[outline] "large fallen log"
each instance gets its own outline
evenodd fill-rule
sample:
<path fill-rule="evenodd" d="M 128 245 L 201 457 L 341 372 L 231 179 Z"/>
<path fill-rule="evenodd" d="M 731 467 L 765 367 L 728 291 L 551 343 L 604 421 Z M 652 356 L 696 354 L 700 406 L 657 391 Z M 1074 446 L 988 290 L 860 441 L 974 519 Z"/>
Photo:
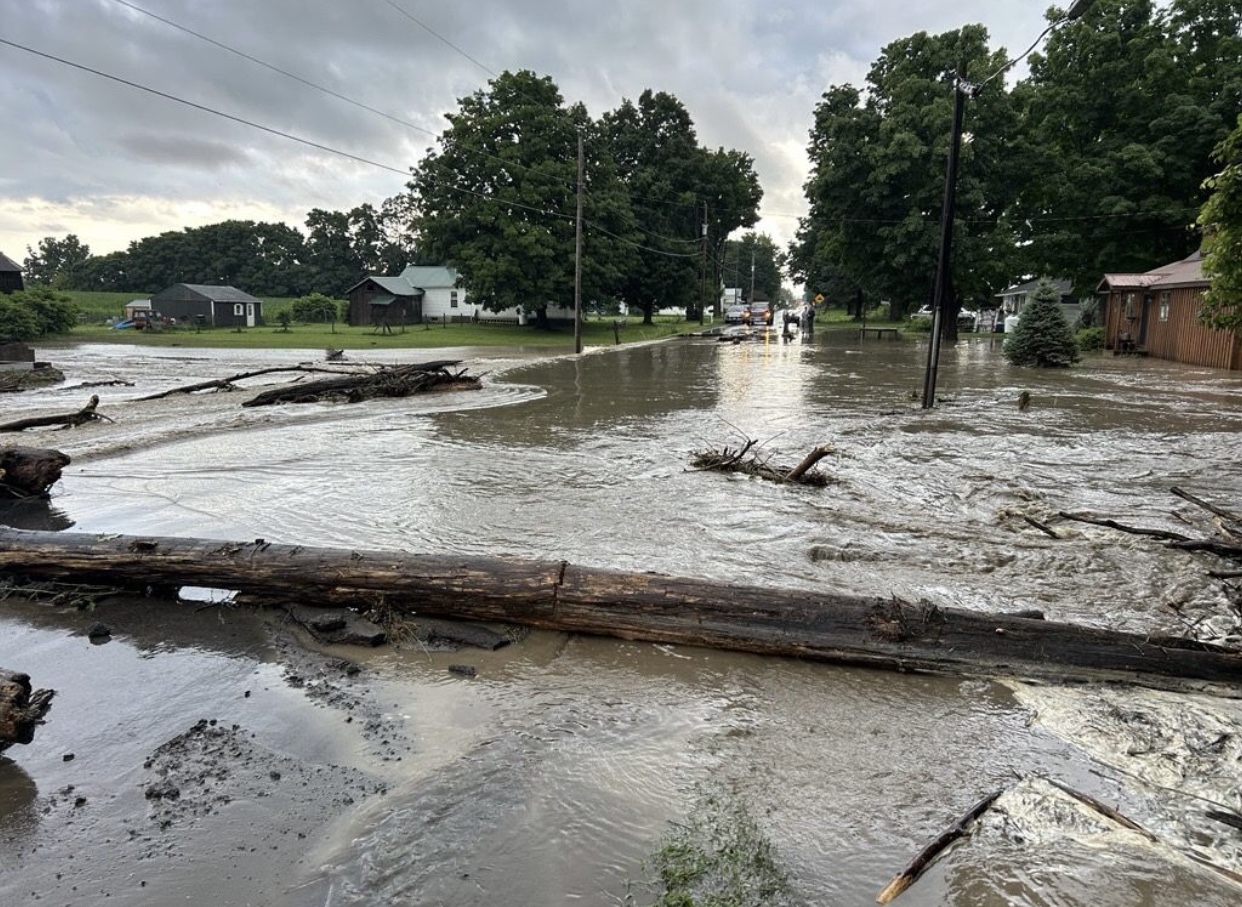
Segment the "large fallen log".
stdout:
<path fill-rule="evenodd" d="M 286 601 L 293 597 L 305 604 L 370 607 L 376 604 L 421 615 L 513 623 L 546 629 L 773 654 L 907 671 L 1126 680 L 1156 686 L 1186 686 L 1161 678 L 1183 678 L 1242 686 L 1242 652 L 1182 638 L 1145 636 L 1010 615 L 987 614 L 883 598 L 850 597 L 810 591 L 727 584 L 648 573 L 629 573 L 580 567 L 563 562 L 333 549 L 249 542 L 37 532 L 0 528 L 0 571 L 35 578 L 144 587 L 187 585 L 222 588 Z"/>
<path fill-rule="evenodd" d="M 32 690 L 29 675 L 0 669 L 0 754 L 13 744 L 28 744 L 32 742 L 35 728 L 40 724 L 49 709 L 54 692 L 49 690 Z"/>

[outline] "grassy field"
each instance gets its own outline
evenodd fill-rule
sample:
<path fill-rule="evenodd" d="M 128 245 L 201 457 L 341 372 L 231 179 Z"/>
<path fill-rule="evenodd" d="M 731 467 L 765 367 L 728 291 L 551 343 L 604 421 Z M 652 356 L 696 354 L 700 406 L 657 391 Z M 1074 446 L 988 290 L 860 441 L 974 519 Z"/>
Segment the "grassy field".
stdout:
<path fill-rule="evenodd" d="M 362 349 L 408 349 L 464 346 L 483 347 L 533 347 L 555 352 L 572 352 L 574 340 L 571 326 L 559 326 L 549 331 L 511 324 L 412 325 L 403 330 L 396 328 L 391 334 L 377 332 L 374 327 L 355 327 L 339 324 L 292 324 L 287 332 L 276 324 L 244 329 L 215 328 L 198 331 L 191 327 L 166 329 L 155 331 L 116 330 L 100 324 L 80 324 L 67 339 L 88 342 L 125 343 L 159 347 L 192 346 L 217 348 Z M 621 344 L 660 339 L 697 330 L 699 325 L 669 318 L 657 318 L 652 325 L 644 326 L 639 318 L 629 318 L 619 333 Z M 587 320 L 583 328 L 583 344 L 589 346 L 614 345 L 613 319 Z"/>

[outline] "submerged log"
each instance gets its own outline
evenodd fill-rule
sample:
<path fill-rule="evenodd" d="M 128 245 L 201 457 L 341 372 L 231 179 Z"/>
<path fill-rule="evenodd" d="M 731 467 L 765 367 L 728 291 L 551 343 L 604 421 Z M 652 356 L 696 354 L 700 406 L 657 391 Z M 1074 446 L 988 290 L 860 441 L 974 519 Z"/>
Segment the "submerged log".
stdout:
<path fill-rule="evenodd" d="M 50 707 L 54 692 L 50 690 L 32 690 L 29 675 L 0 669 L 0 753 L 13 744 L 28 744 L 32 742 L 35 729 L 41 723 Z"/>
<path fill-rule="evenodd" d="M 905 671 L 1125 680 L 1156 686 L 1187 686 L 1168 677 L 1242 685 L 1242 652 L 1178 637 L 1143 636 L 1057 622 L 936 607 L 931 603 L 720 583 L 648 573 L 632 573 L 580 567 L 563 562 L 332 549 L 253 542 L 36 532 L 0 528 L 0 570 L 33 578 L 83 582 L 206 586 L 316 605 L 368 607 L 376 603 L 417 615 L 519 624 L 544 629 L 789 656 Z"/>
<path fill-rule="evenodd" d="M 69 456 L 57 450 L 18 446 L 0 450 L 0 497 L 21 498 L 45 496 L 52 485 L 61 478 L 63 468 L 71 462 Z"/>

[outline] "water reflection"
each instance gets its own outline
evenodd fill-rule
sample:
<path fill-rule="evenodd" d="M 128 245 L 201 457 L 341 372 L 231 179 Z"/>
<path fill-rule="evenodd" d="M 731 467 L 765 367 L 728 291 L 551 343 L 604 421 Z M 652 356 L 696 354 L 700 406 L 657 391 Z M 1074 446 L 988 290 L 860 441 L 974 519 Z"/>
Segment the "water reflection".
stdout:
<path fill-rule="evenodd" d="M 71 527 L 75 524 L 62 509 L 52 506 L 47 498 L 37 497 L 19 499 L 0 499 L 0 525 L 19 529 L 39 531 L 62 531 Z"/>

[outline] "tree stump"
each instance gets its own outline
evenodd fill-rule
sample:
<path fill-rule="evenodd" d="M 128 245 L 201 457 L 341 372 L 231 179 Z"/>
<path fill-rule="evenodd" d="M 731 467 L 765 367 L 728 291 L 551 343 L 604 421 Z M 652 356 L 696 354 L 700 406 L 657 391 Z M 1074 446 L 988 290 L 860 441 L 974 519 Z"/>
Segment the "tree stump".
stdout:
<path fill-rule="evenodd" d="M 54 691 L 48 690 L 32 690 L 29 675 L 0 669 L 0 753 L 13 744 L 30 744 L 33 739 L 35 727 L 41 723 L 50 706 Z"/>
<path fill-rule="evenodd" d="M 69 456 L 57 450 L 19 446 L 0 450 L 0 497 L 19 498 L 46 496 L 51 486 L 61 478 L 63 468 L 71 462 Z"/>

